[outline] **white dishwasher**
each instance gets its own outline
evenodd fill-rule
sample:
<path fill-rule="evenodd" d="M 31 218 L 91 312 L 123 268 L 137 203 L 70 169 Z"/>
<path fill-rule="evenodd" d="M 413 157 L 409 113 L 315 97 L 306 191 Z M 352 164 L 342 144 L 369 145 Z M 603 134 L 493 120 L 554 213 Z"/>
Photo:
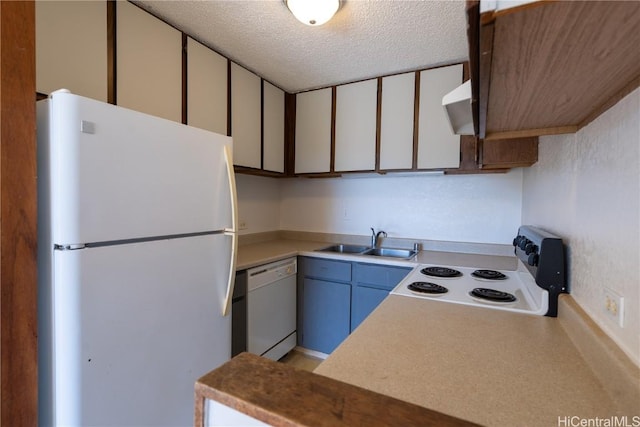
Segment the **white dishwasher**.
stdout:
<path fill-rule="evenodd" d="M 296 258 L 291 258 L 247 270 L 247 346 L 249 352 L 274 360 L 278 360 L 296 346 L 296 281 L 297 265 Z"/>

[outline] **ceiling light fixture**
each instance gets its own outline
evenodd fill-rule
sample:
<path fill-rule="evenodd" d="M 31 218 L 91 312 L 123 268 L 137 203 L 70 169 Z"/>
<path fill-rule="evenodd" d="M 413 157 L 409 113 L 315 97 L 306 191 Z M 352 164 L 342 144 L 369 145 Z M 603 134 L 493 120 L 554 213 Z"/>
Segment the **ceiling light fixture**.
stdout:
<path fill-rule="evenodd" d="M 339 8 L 340 2 L 339 0 L 284 0 L 291 13 L 301 22 L 310 26 L 318 26 L 322 25 L 330 20 Z"/>

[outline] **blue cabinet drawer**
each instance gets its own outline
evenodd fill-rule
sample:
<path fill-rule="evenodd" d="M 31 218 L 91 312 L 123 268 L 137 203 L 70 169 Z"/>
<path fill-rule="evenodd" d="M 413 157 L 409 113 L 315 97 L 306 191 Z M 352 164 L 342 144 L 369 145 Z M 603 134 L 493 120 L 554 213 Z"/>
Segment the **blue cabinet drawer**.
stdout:
<path fill-rule="evenodd" d="M 354 274 L 356 283 L 363 283 L 388 290 L 392 290 L 411 270 L 411 268 L 368 264 L 359 264 L 355 264 L 355 270 Z"/>
<path fill-rule="evenodd" d="M 304 258 L 304 276 L 334 281 L 351 282 L 351 263 L 324 259 L 312 258 Z"/>

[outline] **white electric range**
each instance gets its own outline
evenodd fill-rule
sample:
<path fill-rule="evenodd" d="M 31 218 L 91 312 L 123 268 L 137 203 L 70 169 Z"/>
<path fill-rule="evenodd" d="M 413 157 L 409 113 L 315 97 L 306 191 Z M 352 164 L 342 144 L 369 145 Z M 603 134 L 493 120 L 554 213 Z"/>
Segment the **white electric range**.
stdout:
<path fill-rule="evenodd" d="M 517 270 L 511 271 L 425 264 L 417 266 L 394 289 L 391 294 L 423 299 L 516 312 L 555 317 L 557 313 L 557 300 L 560 293 L 566 292 L 564 249 L 561 239 L 535 227 L 521 226 L 513 243 L 515 255 L 519 258 Z"/>

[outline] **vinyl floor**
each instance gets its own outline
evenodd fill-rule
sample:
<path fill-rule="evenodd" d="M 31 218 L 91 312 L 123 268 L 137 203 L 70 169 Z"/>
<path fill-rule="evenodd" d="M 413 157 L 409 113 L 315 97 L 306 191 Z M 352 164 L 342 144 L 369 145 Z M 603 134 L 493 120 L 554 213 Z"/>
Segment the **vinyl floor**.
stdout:
<path fill-rule="evenodd" d="M 316 358 L 305 354 L 295 350 L 293 350 L 279 360 L 279 362 L 291 365 L 299 369 L 300 369 L 312 372 L 322 361 L 322 359 Z"/>

